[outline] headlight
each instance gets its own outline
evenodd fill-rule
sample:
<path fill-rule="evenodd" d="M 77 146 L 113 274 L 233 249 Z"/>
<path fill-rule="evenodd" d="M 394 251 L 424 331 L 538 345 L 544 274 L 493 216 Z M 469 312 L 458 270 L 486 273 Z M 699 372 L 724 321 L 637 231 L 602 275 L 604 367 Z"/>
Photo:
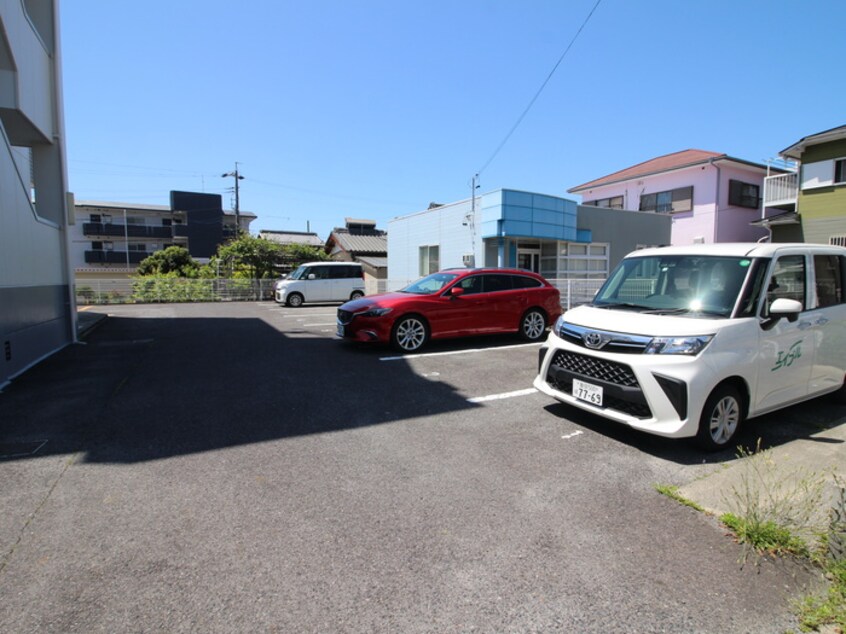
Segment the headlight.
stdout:
<path fill-rule="evenodd" d="M 364 312 L 355 314 L 358 317 L 380 317 L 385 315 L 391 312 L 393 308 L 374 308 Z"/>
<path fill-rule="evenodd" d="M 553 329 L 553 332 L 560 337 L 562 336 L 562 330 L 565 323 L 563 314 L 558 317 Z"/>
<path fill-rule="evenodd" d="M 645 354 L 671 354 L 695 356 L 705 348 L 712 339 L 714 335 L 705 335 L 707 336 L 685 337 L 657 337 L 653 339 L 644 351 Z"/>

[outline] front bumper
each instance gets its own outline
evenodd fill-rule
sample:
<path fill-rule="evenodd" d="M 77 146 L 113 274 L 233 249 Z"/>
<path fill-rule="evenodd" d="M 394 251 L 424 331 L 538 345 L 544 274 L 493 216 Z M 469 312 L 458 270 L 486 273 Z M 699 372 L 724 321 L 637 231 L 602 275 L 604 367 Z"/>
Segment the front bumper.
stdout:
<path fill-rule="evenodd" d="M 612 353 L 590 350 L 565 341 L 552 332 L 539 353 L 539 371 L 533 387 L 557 400 L 642 431 L 668 437 L 690 437 L 696 434 L 703 401 L 691 395 L 708 393 L 706 387 L 710 381 L 710 370 L 698 358 L 679 355 L 659 355 Z M 573 396 L 573 379 L 603 388 L 603 399 L 601 407 Z"/>
<path fill-rule="evenodd" d="M 336 335 L 338 338 L 368 343 L 390 343 L 391 323 L 386 319 L 377 318 L 357 317 L 348 318 L 348 320 L 336 319 Z"/>

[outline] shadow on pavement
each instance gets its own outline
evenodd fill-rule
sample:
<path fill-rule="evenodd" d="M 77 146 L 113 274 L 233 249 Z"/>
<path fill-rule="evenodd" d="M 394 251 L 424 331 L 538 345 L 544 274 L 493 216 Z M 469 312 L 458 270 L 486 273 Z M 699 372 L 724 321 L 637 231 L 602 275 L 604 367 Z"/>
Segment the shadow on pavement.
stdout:
<path fill-rule="evenodd" d="M 30 448 L 47 441 L 33 456 L 84 452 L 84 461 L 112 463 L 144 461 L 302 435 L 326 433 L 475 407 L 445 383 L 428 381 L 416 375 L 405 362 L 379 363 L 378 354 L 357 354 L 329 338 L 283 333 L 257 318 L 163 318 L 149 319 L 110 317 L 87 337 L 86 344 L 68 347 L 15 380 L 0 397 L 0 444 L 6 459 L 25 459 Z"/>
<path fill-rule="evenodd" d="M 671 439 L 640 432 L 625 425 L 608 420 L 562 403 L 549 404 L 545 409 L 554 415 L 567 419 L 586 428 L 654 456 L 682 464 L 722 463 L 739 457 L 739 447 L 749 452 L 754 451 L 758 445 L 763 449 L 779 446 L 797 440 L 826 443 L 839 441 L 831 439 L 812 437 L 822 431 L 846 424 L 846 407 L 836 404 L 831 397 L 824 396 L 763 416 L 746 421 L 739 431 L 730 449 L 711 453 L 701 450 L 689 439 Z"/>

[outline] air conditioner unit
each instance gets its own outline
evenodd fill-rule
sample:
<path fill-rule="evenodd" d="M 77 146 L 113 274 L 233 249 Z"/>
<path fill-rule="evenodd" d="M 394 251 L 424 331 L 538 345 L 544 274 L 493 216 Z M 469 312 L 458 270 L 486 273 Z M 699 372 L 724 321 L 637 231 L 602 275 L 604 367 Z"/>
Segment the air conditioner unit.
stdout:
<path fill-rule="evenodd" d="M 471 268 L 475 267 L 475 256 L 472 254 L 466 254 L 462 256 L 463 265 L 466 267 Z"/>

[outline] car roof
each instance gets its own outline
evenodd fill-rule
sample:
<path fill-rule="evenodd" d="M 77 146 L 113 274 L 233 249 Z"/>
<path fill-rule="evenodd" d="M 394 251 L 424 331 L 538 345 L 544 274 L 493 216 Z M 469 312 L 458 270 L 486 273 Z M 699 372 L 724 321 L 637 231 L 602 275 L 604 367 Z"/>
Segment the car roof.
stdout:
<path fill-rule="evenodd" d="M 464 273 L 498 273 L 517 274 L 534 276 L 538 276 L 539 274 L 526 269 L 499 267 L 478 267 L 474 268 L 460 267 L 446 268 L 439 272 Z"/>
<path fill-rule="evenodd" d="M 643 249 L 630 253 L 625 257 L 643 257 L 659 255 L 690 255 L 740 257 L 762 257 L 769 258 L 783 251 L 795 252 L 800 251 L 846 255 L 846 248 L 828 245 L 805 243 L 714 243 L 710 244 L 696 244 L 680 246 L 672 246 Z"/>
<path fill-rule="evenodd" d="M 325 265 L 335 266 L 346 265 L 361 266 L 361 264 L 357 262 L 348 262 L 326 261 L 316 261 L 312 262 L 305 262 L 300 265 L 302 266 Z"/>

